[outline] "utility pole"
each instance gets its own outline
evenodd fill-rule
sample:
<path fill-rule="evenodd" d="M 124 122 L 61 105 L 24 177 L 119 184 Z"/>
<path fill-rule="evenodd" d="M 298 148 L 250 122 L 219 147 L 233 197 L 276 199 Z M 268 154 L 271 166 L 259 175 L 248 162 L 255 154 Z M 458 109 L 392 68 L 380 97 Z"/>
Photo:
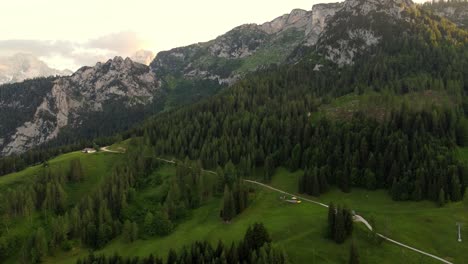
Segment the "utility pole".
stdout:
<path fill-rule="evenodd" d="M 462 223 L 458 222 L 456 224 L 458 228 L 458 242 L 462 242 L 461 235 L 461 224 Z"/>

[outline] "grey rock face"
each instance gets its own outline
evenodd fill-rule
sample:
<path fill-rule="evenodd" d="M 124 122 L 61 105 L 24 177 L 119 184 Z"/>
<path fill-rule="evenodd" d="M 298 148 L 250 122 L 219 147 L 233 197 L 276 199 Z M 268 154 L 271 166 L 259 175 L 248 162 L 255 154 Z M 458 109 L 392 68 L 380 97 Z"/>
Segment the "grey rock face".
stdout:
<path fill-rule="evenodd" d="M 117 100 L 122 101 L 122 108 L 130 108 L 136 105 L 144 105 L 150 103 L 159 88 L 159 84 L 154 73 L 150 71 L 148 66 L 134 62 L 127 58 L 116 57 L 104 63 L 98 63 L 93 67 L 84 67 L 80 69 L 71 76 L 58 78 L 55 82 L 50 93 L 46 95 L 31 120 L 18 127 L 13 135 L 2 140 L 1 155 L 7 155 L 24 152 L 34 146 L 42 144 L 56 138 L 62 128 L 68 126 L 75 127 L 80 126 L 80 115 L 101 111 L 106 103 Z"/>
<path fill-rule="evenodd" d="M 328 19 L 343 7 L 342 3 L 316 5 L 309 11 L 294 8 L 291 13 L 283 15 L 273 20 L 260 25 L 254 24 L 248 24 L 237 27 L 223 35 L 211 41 L 178 48 L 172 50 L 159 53 L 151 64 L 152 69 L 161 77 L 167 75 L 174 77 L 190 79 L 204 79 L 217 80 L 221 84 L 231 84 L 240 77 L 247 72 L 255 70 L 264 65 L 282 63 L 298 47 L 302 45 L 309 46 L 315 45 L 320 35 L 326 27 Z"/>
<path fill-rule="evenodd" d="M 445 3 L 430 5 L 424 5 L 423 8 L 431 11 L 435 14 L 439 16 L 444 17 L 454 23 L 461 28 L 468 29 L 468 3 Z"/>

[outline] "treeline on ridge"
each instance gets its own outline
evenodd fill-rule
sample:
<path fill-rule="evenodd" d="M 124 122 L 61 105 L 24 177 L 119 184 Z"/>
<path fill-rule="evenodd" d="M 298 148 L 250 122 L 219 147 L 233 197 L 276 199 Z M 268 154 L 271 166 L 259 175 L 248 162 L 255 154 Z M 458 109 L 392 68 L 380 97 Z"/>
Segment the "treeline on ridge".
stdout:
<path fill-rule="evenodd" d="M 123 257 L 118 255 L 110 256 L 100 256 L 90 255 L 83 259 L 78 260 L 76 264 L 123 264 L 127 263 L 138 264 L 181 264 L 224 263 L 228 264 L 247 263 L 262 263 L 281 264 L 288 263 L 285 254 L 280 250 L 271 245 L 272 241 L 268 233 L 263 224 L 256 223 L 248 228 L 243 239 L 237 243 L 233 243 L 230 245 L 226 245 L 220 240 L 215 248 L 209 242 L 195 242 L 188 246 L 184 246 L 179 253 L 171 249 L 168 253 L 167 259 L 163 260 L 162 258 L 151 255 L 147 257 Z"/>

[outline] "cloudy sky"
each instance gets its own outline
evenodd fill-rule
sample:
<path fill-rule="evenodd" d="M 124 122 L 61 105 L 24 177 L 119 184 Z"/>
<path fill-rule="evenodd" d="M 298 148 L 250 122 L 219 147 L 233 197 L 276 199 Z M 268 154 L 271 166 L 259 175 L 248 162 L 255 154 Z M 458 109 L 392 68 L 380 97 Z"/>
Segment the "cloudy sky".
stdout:
<path fill-rule="evenodd" d="M 39 57 L 54 68 L 75 70 L 81 65 L 93 65 L 116 55 L 129 56 L 137 50 L 142 49 L 150 50 L 156 52 L 212 39 L 236 26 L 246 23 L 260 23 L 271 20 L 296 8 L 300 8 L 310 10 L 313 4 L 321 2 L 337 2 L 326 0 L 290 0 L 286 1 L 258 0 L 238 0 L 234 1 L 218 0 L 82 0 L 22 0 L 8 1 L 4 0 L 1 5 L 0 14 L 0 56 L 9 56 L 19 52 L 31 53 Z"/>

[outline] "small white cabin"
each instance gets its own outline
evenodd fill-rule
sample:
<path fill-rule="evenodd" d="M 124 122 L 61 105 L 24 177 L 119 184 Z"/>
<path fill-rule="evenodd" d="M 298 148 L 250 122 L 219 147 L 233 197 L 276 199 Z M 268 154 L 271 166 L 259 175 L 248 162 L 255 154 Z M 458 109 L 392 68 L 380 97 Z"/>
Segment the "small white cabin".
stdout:
<path fill-rule="evenodd" d="M 82 153 L 87 153 L 87 154 L 91 153 L 95 153 L 97 151 L 93 148 L 84 148 L 82 151 Z"/>

